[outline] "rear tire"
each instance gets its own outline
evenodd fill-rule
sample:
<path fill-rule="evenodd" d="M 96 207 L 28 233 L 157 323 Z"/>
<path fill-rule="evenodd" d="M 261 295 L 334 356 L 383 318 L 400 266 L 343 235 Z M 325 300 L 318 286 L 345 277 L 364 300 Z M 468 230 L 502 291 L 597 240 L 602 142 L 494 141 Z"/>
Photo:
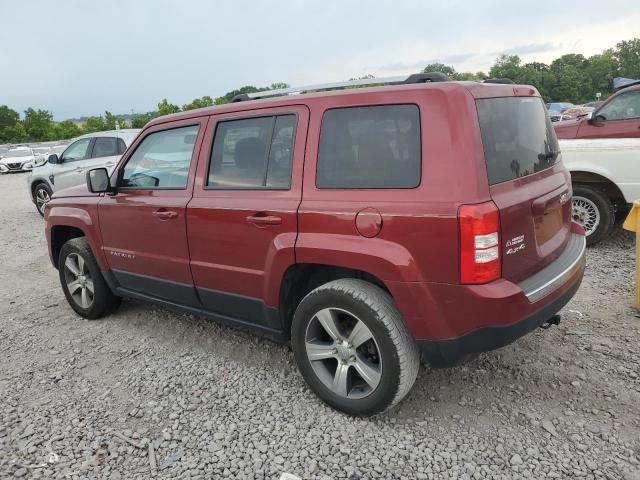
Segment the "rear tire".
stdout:
<path fill-rule="evenodd" d="M 106 282 L 85 238 L 74 238 L 66 242 L 62 247 L 59 258 L 58 267 L 61 285 L 68 302 L 75 312 L 84 318 L 91 319 L 97 319 L 107 315 L 117 309 L 121 302 L 121 298 L 113 294 Z"/>
<path fill-rule="evenodd" d="M 368 416 L 380 413 L 392 407 L 402 400 L 414 384 L 418 372 L 420 356 L 416 343 L 407 329 L 401 315 L 389 294 L 377 286 L 358 279 L 341 279 L 330 282 L 315 289 L 302 300 L 295 312 L 292 328 L 292 346 L 299 369 L 311 389 L 324 401 L 335 409 L 357 416 Z"/>
<path fill-rule="evenodd" d="M 573 206 L 572 214 L 573 220 L 580 224 L 585 230 L 587 234 L 586 239 L 586 244 L 590 246 L 598 243 L 609 234 L 613 226 L 615 218 L 614 207 L 611 201 L 605 193 L 593 187 L 585 185 L 575 185 L 573 189 L 572 208 Z"/>

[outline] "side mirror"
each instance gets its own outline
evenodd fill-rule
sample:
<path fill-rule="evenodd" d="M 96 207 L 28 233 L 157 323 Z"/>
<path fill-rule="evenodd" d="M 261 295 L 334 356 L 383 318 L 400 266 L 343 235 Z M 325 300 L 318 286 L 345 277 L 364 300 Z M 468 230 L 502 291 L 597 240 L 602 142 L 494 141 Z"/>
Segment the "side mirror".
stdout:
<path fill-rule="evenodd" d="M 88 170 L 86 179 L 87 183 L 88 190 L 93 193 L 102 193 L 106 192 L 110 190 L 109 176 L 106 168 L 97 168 L 97 169 Z"/>
<path fill-rule="evenodd" d="M 595 112 L 591 112 L 588 117 L 588 122 L 593 125 L 596 126 L 602 126 L 606 120 L 604 116 L 599 115 Z"/>
<path fill-rule="evenodd" d="M 47 161 L 51 164 L 57 164 L 62 163 L 60 158 L 59 158 L 57 154 L 51 154 L 50 156 L 49 154 Z"/>

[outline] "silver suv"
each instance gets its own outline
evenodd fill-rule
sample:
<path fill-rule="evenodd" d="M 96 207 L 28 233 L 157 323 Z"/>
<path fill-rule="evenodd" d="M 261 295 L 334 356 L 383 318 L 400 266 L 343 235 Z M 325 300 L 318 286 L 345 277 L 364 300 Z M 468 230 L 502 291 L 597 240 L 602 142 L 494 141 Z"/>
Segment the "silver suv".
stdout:
<path fill-rule="evenodd" d="M 27 180 L 30 195 L 39 213 L 44 215 L 44 207 L 55 191 L 74 186 L 85 184 L 87 171 L 94 168 L 106 167 L 110 172 L 117 163 L 120 157 L 131 143 L 138 133 L 139 129 L 125 129 L 92 133 L 76 138 L 60 155 L 54 154 L 50 155 L 45 163 L 35 167 Z"/>

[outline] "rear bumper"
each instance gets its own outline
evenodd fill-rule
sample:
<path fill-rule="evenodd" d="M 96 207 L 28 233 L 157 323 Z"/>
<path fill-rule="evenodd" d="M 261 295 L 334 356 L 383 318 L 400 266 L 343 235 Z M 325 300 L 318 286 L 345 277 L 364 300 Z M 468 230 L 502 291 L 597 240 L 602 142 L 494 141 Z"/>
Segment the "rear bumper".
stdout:
<path fill-rule="evenodd" d="M 398 304 L 422 353 L 423 359 L 437 366 L 453 365 L 463 357 L 503 347 L 545 323 L 566 305 L 576 293 L 582 281 L 585 265 L 585 237 L 580 233 L 573 233 L 563 253 L 551 264 L 531 277 L 518 284 L 502 279 L 483 285 L 414 284 L 403 292 L 391 290 L 395 298 L 397 292 L 400 297 Z"/>

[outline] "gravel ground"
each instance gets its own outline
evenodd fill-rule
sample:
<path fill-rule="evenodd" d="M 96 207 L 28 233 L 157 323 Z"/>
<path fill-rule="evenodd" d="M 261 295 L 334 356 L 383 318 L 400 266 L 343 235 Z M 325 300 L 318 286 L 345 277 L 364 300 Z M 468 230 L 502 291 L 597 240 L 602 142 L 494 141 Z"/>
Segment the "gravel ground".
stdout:
<path fill-rule="evenodd" d="M 199 318 L 128 300 L 114 315 L 102 321 L 83 321 L 68 307 L 47 256 L 41 220 L 27 196 L 24 175 L 0 175 L 0 471 L 0 478 L 277 478 L 285 471 L 303 478 L 419 478 L 596 478 L 640 480 L 640 320 L 633 306 L 633 239 L 618 228 L 612 239 L 588 251 L 588 270 L 582 289 L 564 311 L 561 326 L 534 333 L 501 350 L 484 355 L 464 366 L 446 370 L 422 369 L 412 392 L 395 410 L 371 419 L 354 419 L 326 408 L 306 387 L 295 366 L 290 348 Z"/>

